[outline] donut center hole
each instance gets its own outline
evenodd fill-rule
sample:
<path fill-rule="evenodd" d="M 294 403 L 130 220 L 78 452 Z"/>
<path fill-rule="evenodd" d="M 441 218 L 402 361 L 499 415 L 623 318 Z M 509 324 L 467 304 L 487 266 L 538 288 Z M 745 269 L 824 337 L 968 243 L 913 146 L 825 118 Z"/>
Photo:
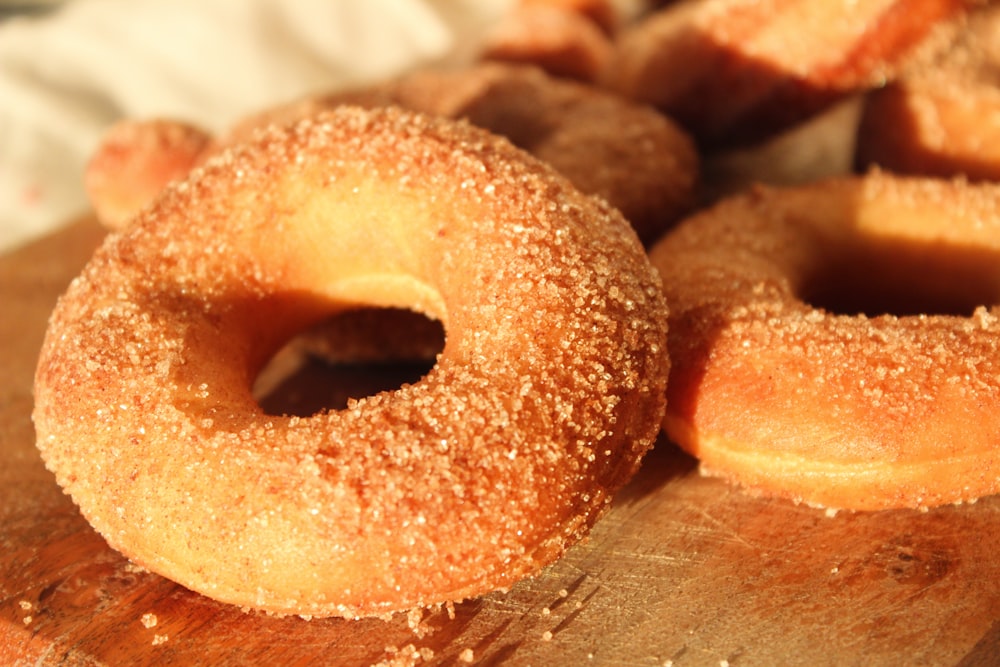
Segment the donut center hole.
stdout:
<path fill-rule="evenodd" d="M 883 315 L 908 316 L 923 314 L 968 317 L 979 307 L 1000 303 L 1000 287 L 983 277 L 994 274 L 999 257 L 983 251 L 912 247 L 900 243 L 869 254 L 857 252 L 848 257 L 831 258 L 806 279 L 799 296 L 808 304 L 835 314 L 876 316 Z"/>
<path fill-rule="evenodd" d="M 400 388 L 404 384 L 417 382 L 431 370 L 444 346 L 444 329 L 440 322 L 410 310 L 393 308 L 365 308 L 339 313 L 295 337 L 277 352 L 259 373 L 253 388 L 255 398 L 266 414 L 306 417 L 328 410 L 344 409 L 350 399 L 357 399 Z"/>

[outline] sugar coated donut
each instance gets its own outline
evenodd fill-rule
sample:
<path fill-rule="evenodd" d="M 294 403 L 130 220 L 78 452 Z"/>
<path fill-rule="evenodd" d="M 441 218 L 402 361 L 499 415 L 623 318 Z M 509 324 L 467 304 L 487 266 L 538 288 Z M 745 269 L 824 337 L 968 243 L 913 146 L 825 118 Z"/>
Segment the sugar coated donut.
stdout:
<path fill-rule="evenodd" d="M 876 165 L 884 169 L 906 174 L 946 177 L 963 176 L 973 180 L 1000 180 L 1000 91 L 996 84 L 1000 71 L 1000 7 L 994 3 L 969 14 L 953 45 L 931 65 L 917 69 L 866 96 L 855 142 L 857 153 L 856 162 L 861 169 Z"/>
<path fill-rule="evenodd" d="M 35 424 L 44 461 L 107 542 L 141 565 L 220 601 L 278 613 L 364 616 L 455 600 L 506 587 L 552 561 L 587 531 L 651 445 L 662 418 L 666 371 L 666 310 L 656 273 L 622 215 L 505 141 L 471 126 L 395 110 L 343 109 L 283 128 L 272 127 L 247 144 L 234 146 L 171 186 L 125 232 L 110 235 L 56 306 L 36 373 Z M 361 305 L 413 308 L 443 322 L 448 338 L 434 368 L 420 381 L 353 402 L 347 408 L 302 418 L 267 416 L 250 394 L 255 375 L 284 340 L 331 313 Z"/>
<path fill-rule="evenodd" d="M 652 249 L 651 258 L 661 273 L 670 309 L 668 408 L 663 427 L 672 440 L 701 460 L 703 469 L 760 492 L 838 509 L 925 507 L 971 500 L 1000 491 L 1000 318 L 1000 187 L 931 180 L 906 179 L 875 173 L 791 188 L 761 188 L 726 200 L 681 224 Z"/>
<path fill-rule="evenodd" d="M 760 142 L 826 109 L 846 96 L 883 85 L 905 66 L 939 48 L 936 28 L 962 14 L 971 0 L 758 0 L 688 0 L 670 3 L 620 32 L 604 74 L 604 84 L 630 98 L 652 104 L 677 120 L 707 151 Z"/>

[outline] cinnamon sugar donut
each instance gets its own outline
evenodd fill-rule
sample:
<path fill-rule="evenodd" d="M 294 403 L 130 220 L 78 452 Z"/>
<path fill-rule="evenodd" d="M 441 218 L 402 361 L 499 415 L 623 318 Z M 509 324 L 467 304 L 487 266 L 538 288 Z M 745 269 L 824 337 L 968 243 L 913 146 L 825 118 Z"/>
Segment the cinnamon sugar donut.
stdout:
<path fill-rule="evenodd" d="M 675 442 L 701 460 L 703 469 L 761 493 L 833 508 L 865 510 L 929 506 L 973 500 L 1000 490 L 1000 269 L 1000 187 L 931 180 L 903 179 L 875 172 L 863 178 L 847 178 L 787 189 L 761 188 L 727 200 L 681 224 L 652 249 L 651 258 L 660 273 L 671 310 L 669 344 L 671 363 L 665 431 Z"/>
<path fill-rule="evenodd" d="M 630 98 L 658 107 L 694 135 L 702 149 L 715 150 L 756 143 L 821 112 L 847 96 L 882 85 L 913 60 L 945 46 L 936 39 L 937 28 L 962 13 L 971 0 L 842 0 L 818 2 L 811 0 L 687 0 L 671 3 L 622 31 L 615 42 L 613 55 L 605 72 L 604 84 Z"/>
<path fill-rule="evenodd" d="M 468 125 L 399 111 L 346 108 L 283 128 L 272 127 L 248 144 L 234 146 L 171 186 L 125 232 L 110 235 L 59 302 L 49 326 L 37 369 L 34 418 L 43 459 L 92 525 L 117 549 L 141 565 L 220 601 L 278 613 L 365 616 L 456 600 L 509 586 L 554 560 L 585 533 L 633 472 L 658 431 L 664 402 L 666 312 L 657 277 L 633 232 L 616 210 L 578 191 L 548 167 L 502 140 Z M 266 416 L 249 392 L 256 373 L 276 350 L 299 330 L 335 312 L 360 305 L 414 308 L 443 321 L 448 338 L 435 366 L 422 380 L 308 418 Z"/>
<path fill-rule="evenodd" d="M 953 46 L 931 66 L 920 68 L 865 96 L 856 145 L 858 166 L 863 169 L 874 165 L 900 173 L 944 177 L 963 176 L 975 180 L 1000 180 L 1000 90 L 996 87 L 1000 72 L 1000 6 L 992 5 L 971 13 Z"/>

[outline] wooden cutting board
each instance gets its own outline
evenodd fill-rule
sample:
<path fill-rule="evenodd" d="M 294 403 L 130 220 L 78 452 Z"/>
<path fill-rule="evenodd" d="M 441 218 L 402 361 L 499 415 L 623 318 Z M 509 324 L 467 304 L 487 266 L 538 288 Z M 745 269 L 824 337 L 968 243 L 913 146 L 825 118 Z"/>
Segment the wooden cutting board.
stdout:
<path fill-rule="evenodd" d="M 89 218 L 0 259 L 0 511 L 0 665 L 280 665 L 459 664 L 470 659 L 479 664 L 556 665 L 731 665 L 996 665 L 1000 659 L 1000 498 L 987 498 L 975 504 L 934 510 L 834 515 L 789 503 L 751 498 L 721 482 L 700 477 L 693 461 L 663 441 L 590 537 L 533 581 L 444 610 L 378 620 L 276 618 L 219 604 L 133 566 L 106 546 L 62 494 L 36 454 L 30 417 L 32 375 L 47 316 L 56 300 L 103 235 Z"/>

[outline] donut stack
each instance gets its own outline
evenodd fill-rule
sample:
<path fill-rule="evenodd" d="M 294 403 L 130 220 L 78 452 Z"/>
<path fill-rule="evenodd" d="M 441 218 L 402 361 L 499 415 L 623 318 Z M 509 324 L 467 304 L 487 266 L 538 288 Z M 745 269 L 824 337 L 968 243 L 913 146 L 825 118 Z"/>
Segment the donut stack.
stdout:
<path fill-rule="evenodd" d="M 879 510 L 969 502 L 1000 491 L 1000 192 L 991 139 L 996 97 L 981 83 L 993 76 L 996 11 L 971 0 L 692 0 L 654 4 L 626 13 L 610 1 L 523 1 L 483 44 L 479 61 L 460 68 L 417 70 L 360 90 L 326 91 L 252 115 L 218 137 L 174 119 L 128 119 L 111 129 L 84 176 L 97 216 L 112 231 L 54 311 L 37 368 L 34 418 L 42 457 L 94 527 L 129 559 L 215 599 L 278 614 L 361 617 L 447 603 L 508 587 L 551 563 L 587 534 L 660 434 L 700 460 L 702 469 L 754 493 L 832 509 Z M 270 359 L 293 339 L 322 362 L 422 359 L 430 369 L 415 382 L 309 415 L 273 415 L 262 409 L 253 386 Z"/>

